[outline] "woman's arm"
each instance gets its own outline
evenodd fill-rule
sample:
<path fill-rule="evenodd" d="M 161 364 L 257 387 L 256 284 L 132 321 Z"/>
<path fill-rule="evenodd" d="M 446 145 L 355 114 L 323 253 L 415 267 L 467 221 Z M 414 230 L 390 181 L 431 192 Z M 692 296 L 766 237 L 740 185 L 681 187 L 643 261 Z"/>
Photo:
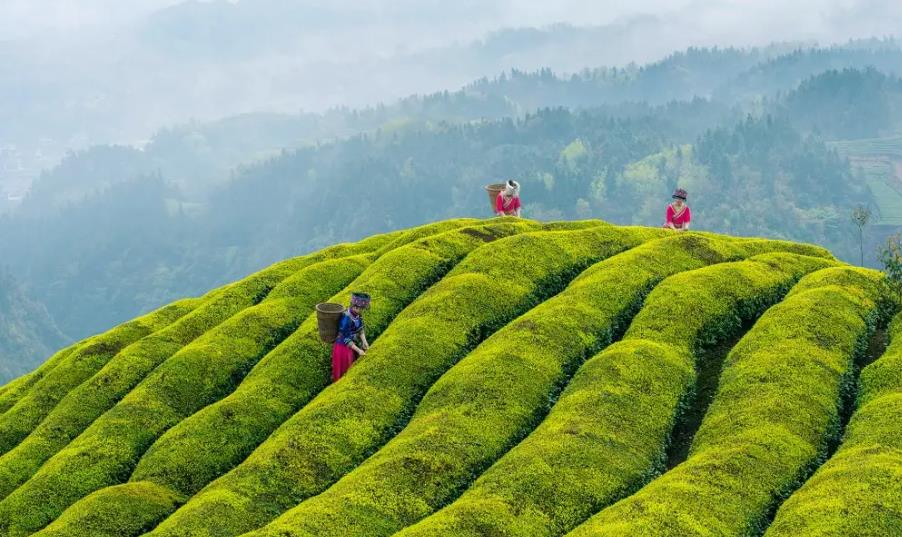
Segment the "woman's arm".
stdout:
<path fill-rule="evenodd" d="M 362 347 L 364 351 L 368 350 L 369 346 L 369 344 L 366 338 L 365 331 L 361 330 L 360 334 L 360 338 L 362 343 Z"/>

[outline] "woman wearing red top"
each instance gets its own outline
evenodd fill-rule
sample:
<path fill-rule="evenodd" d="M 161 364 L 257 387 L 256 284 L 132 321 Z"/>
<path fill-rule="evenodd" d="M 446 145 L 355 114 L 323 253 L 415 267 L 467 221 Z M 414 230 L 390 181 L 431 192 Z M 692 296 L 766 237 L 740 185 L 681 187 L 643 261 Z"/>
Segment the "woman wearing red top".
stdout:
<path fill-rule="evenodd" d="M 521 204 L 519 195 L 520 189 L 519 183 L 513 180 L 508 180 L 503 191 L 499 192 L 496 201 L 496 216 L 513 216 L 520 217 L 521 213 Z"/>
<path fill-rule="evenodd" d="M 672 196 L 673 202 L 668 205 L 666 212 L 666 221 L 664 227 L 678 231 L 684 231 L 688 230 L 691 219 L 691 213 L 690 208 L 686 205 L 687 193 L 685 190 L 677 188 Z"/>

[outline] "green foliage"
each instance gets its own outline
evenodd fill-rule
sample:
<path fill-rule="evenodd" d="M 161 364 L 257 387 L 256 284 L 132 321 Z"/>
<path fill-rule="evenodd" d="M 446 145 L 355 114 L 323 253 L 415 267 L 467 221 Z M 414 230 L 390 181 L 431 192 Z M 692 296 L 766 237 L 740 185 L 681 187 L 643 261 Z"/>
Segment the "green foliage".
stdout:
<path fill-rule="evenodd" d="M 898 315 L 890 327 L 891 342 L 884 355 L 861 371 L 857 409 L 849 422 L 839 450 L 794 494 L 780 507 L 772 524 L 765 535 L 771 537 L 806 535 L 837 537 L 852 535 L 863 537 L 880 537 L 900 534 L 902 530 L 902 433 L 898 419 L 902 412 L 902 315 Z"/>
<path fill-rule="evenodd" d="M 67 507 L 89 492 L 124 481 L 147 446 L 167 429 L 201 408 L 227 395 L 258 360 L 294 330 L 316 302 L 330 296 L 357 276 L 370 261 L 366 254 L 351 257 L 327 260 L 307 266 L 284 283 L 302 292 L 288 300 L 272 300 L 242 310 L 188 344 L 160 365 L 123 399 L 89 426 L 84 433 L 46 462 L 31 479 L 0 502 L 0 528 L 9 535 L 26 534 L 42 527 L 55 518 Z M 261 278 L 241 290 L 248 298 L 265 296 L 268 291 L 292 272 L 301 261 L 278 265 L 264 272 L 271 279 Z"/>
<path fill-rule="evenodd" d="M 193 310 L 200 303 L 194 299 L 188 299 L 164 307 L 154 312 L 86 340 L 35 383 L 33 387 L 0 417 L 0 453 L 5 453 L 14 447 L 34 429 L 69 391 L 94 374 L 121 350 L 137 340 L 169 325 Z"/>
<path fill-rule="evenodd" d="M 420 398 L 433 382 L 491 333 L 544 298 L 563 288 L 572 277 L 587 265 L 640 243 L 643 237 L 661 235 L 661 231 L 646 231 L 605 226 L 573 231 L 549 231 L 516 235 L 477 249 L 399 315 L 365 357 L 342 381 L 329 387 L 285 423 L 241 465 L 199 493 L 155 530 L 152 535 L 186 535 L 205 530 L 224 535 L 236 535 L 260 526 L 303 499 L 321 492 L 383 443 L 404 423 Z"/>
<path fill-rule="evenodd" d="M 170 322 L 133 326 L 104 350 L 92 338 L 60 352 L 34 372 L 0 389 L 0 423 L 21 436 L 0 460 L 0 534 L 89 537 L 228 535 L 462 535 L 563 535 L 602 509 L 579 533 L 642 501 L 643 510 L 614 521 L 619 531 L 631 534 L 692 534 L 688 526 L 734 535 L 757 532 L 779 501 L 797 487 L 837 440 L 840 400 L 851 400 L 854 375 L 852 360 L 876 320 L 894 305 L 884 297 L 879 273 L 839 265 L 822 247 L 780 241 L 730 238 L 703 232 L 674 234 L 659 228 L 620 228 L 597 221 L 551 223 L 505 218 L 445 221 L 291 259 L 201 297 L 173 305 Z M 902 375 L 894 357 L 898 343 L 864 372 L 856 417 L 834 462 L 851 449 L 853 466 L 811 481 L 813 503 L 854 490 L 843 502 L 870 514 L 891 503 L 897 489 L 876 490 L 897 471 L 894 421 Z M 330 349 L 319 342 L 312 305 L 321 300 L 344 301 L 351 290 L 367 291 L 376 299 L 366 321 L 372 348 L 339 383 L 329 386 Z M 780 299 L 801 278 L 779 306 L 771 308 L 727 358 L 719 393 L 695 438 L 687 462 L 660 477 L 670 437 L 704 371 L 697 362 Z M 804 503 L 801 517 L 789 514 L 785 534 L 838 524 Z M 890 532 L 899 522 L 890 515 L 866 520 L 865 514 L 831 533 Z M 585 155 L 572 155 L 577 170 L 595 148 L 584 140 Z M 655 527 L 659 518 L 685 529 Z M 662 161 L 677 161 L 677 150 Z"/>
<path fill-rule="evenodd" d="M 886 283 L 888 288 L 895 297 L 897 301 L 902 300 L 902 233 L 898 233 L 888 238 L 880 251 L 880 261 L 886 276 Z"/>
<path fill-rule="evenodd" d="M 825 454 L 830 441 L 839 435 L 841 403 L 853 380 L 855 357 L 862 355 L 879 314 L 879 273 L 846 267 L 824 269 L 802 280 L 784 301 L 770 309 L 732 350 L 726 359 L 716 395 L 694 439 L 688 459 L 636 493 L 606 509 L 573 532 L 573 537 L 591 535 L 656 536 L 760 535 L 768 511 L 785 493 L 792 491 Z"/>
<path fill-rule="evenodd" d="M 0 498 L 5 497 L 35 473 L 41 465 L 80 434 L 96 419 L 116 404 L 153 370 L 190 342 L 239 312 L 254 305 L 267 296 L 263 303 L 272 308 L 272 298 L 293 296 L 298 308 L 309 307 L 309 302 L 323 297 L 313 296 L 303 287 L 310 282 L 302 275 L 289 276 L 292 271 L 299 271 L 334 257 L 339 259 L 357 253 L 368 253 L 396 240 L 393 235 L 373 237 L 356 245 L 340 245 L 309 256 L 291 260 L 251 276 L 241 281 L 211 293 L 190 312 L 170 325 L 139 340 L 123 349 L 90 378 L 66 394 L 37 428 L 15 448 L 0 457 Z M 327 270 L 334 269 L 328 262 L 323 268 Z M 349 263 L 353 273 L 355 264 Z M 334 271 L 339 276 L 343 271 Z"/>
<path fill-rule="evenodd" d="M 330 382 L 330 348 L 318 342 L 316 315 L 310 315 L 293 334 L 267 354 L 232 394 L 187 418 L 166 432 L 141 458 L 127 485 L 111 487 L 104 497 L 131 497 L 135 508 L 121 510 L 122 523 L 145 509 L 138 491 L 152 483 L 168 489 L 177 497 L 189 497 L 213 479 L 240 462 L 281 423 Z M 387 245 L 384 254 L 330 300 L 346 302 L 351 291 L 369 292 L 375 301 L 367 316 L 368 339 L 373 342 L 397 314 L 433 282 L 438 280 L 472 249 L 498 238 L 541 227 L 533 222 L 504 219 L 477 226 L 460 227 L 472 222 L 465 220 L 455 220 L 414 230 Z M 67 513 L 67 523 L 58 527 L 81 527 L 82 516 L 91 517 L 93 503 L 88 499 L 75 504 Z M 305 280 L 276 287 L 270 296 L 271 300 L 294 299 L 305 292 Z M 120 521 L 110 515 L 105 526 L 111 532 L 119 527 Z M 308 312 L 311 308 L 298 305 L 299 313 Z"/>
<path fill-rule="evenodd" d="M 586 356 L 607 345 L 623 331 L 645 295 L 659 280 L 678 272 L 745 255 L 741 246 L 685 235 L 655 240 L 596 264 L 561 293 L 502 328 L 440 378 L 426 394 L 408 426 L 375 455 L 323 493 L 308 500 L 254 535 L 309 535 L 364 536 L 389 535 L 432 513 L 458 494 L 470 480 L 533 427 L 555 393 Z M 654 259 L 668 259 L 662 264 Z"/>
<path fill-rule="evenodd" d="M 116 486 L 105 488 L 91 494 L 79 503 L 79 508 L 67 511 L 55 521 L 36 534 L 45 537 L 121 537 L 125 535 L 140 535 L 151 529 L 179 504 L 179 497 L 165 488 L 149 483 Z"/>
<path fill-rule="evenodd" d="M 744 257 L 758 248 L 745 249 L 742 242 L 667 240 L 647 244 L 621 256 L 636 274 L 636 284 L 649 285 L 673 273 L 653 289 L 623 339 L 587 361 L 577 372 L 545 420 L 522 442 L 512 449 L 479 478 L 456 502 L 400 534 L 406 536 L 450 534 L 474 536 L 503 531 L 511 535 L 561 535 L 603 506 L 617 500 L 659 469 L 678 405 L 694 382 L 693 354 L 738 330 L 741 321 L 755 316 L 775 300 L 799 275 L 831 263 L 825 259 L 786 254 L 762 254 L 747 261 L 700 267 Z M 606 278 L 626 273 L 622 268 Z M 590 282 L 596 274 L 585 275 Z M 661 250 L 671 250 L 666 257 Z"/>
<path fill-rule="evenodd" d="M 78 344 L 74 344 L 56 352 L 35 370 L 12 381 L 3 386 L 0 390 L 0 414 L 4 413 L 17 403 L 32 387 L 52 369 L 61 362 L 65 360 L 70 354 L 76 350 Z"/>

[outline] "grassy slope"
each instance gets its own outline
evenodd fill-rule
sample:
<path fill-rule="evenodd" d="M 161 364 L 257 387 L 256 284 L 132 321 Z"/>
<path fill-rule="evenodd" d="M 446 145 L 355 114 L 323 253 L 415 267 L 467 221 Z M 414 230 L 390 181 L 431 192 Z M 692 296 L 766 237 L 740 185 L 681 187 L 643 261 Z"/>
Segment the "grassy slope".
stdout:
<path fill-rule="evenodd" d="M 548 224 L 498 219 L 450 221 L 374 238 L 280 263 L 243 281 L 162 309 L 169 315 L 136 320 L 59 352 L 34 372 L 0 389 L 0 498 L 0 534 L 91 537 L 139 535 L 152 530 L 153 535 L 235 535 L 260 527 L 287 510 L 286 514 L 255 535 L 388 535 L 410 525 L 403 535 L 561 535 L 599 509 L 630 493 L 657 472 L 677 410 L 694 383 L 693 353 L 737 330 L 742 319 L 757 316 L 802 274 L 823 266 L 829 253 L 804 245 L 693 234 L 664 237 L 662 230 L 611 227 L 599 222 Z M 785 505 L 771 530 L 791 534 L 802 523 L 839 531 L 895 528 L 893 496 L 862 494 L 855 505 L 876 505 L 884 517 L 840 525 L 811 509 L 829 493 L 875 481 L 893 468 L 896 447 L 887 447 L 894 425 L 879 422 L 895 410 L 896 393 L 878 391 L 902 376 L 896 363 L 885 358 L 860 403 L 859 445 L 848 440 L 838 455 L 854 451 L 856 468 L 839 466 L 813 493 L 804 488 Z M 351 289 L 369 290 L 377 299 L 368 321 L 374 348 L 340 383 L 317 394 L 328 382 L 329 350 L 317 342 L 312 303 L 329 298 L 342 301 Z M 716 449 L 718 427 L 701 428 L 695 443 Z M 610 345 L 651 291 L 622 342 Z M 675 323 L 672 309 L 691 297 L 694 305 Z M 736 494 L 724 494 L 721 511 L 743 503 Z M 754 438 L 750 421 L 735 438 Z M 717 497 L 708 486 L 691 499 Z M 789 510 L 799 496 L 804 515 Z M 811 375 L 815 388 L 832 389 Z M 641 516 L 631 521 L 641 534 Z"/>
<path fill-rule="evenodd" d="M 902 534 L 902 404 L 902 315 L 898 315 L 891 326 L 891 343 L 884 355 L 862 371 L 857 408 L 847 428 L 842 444 L 836 454 L 820 468 L 808 482 L 781 506 L 773 523 L 765 534 L 766 537 L 786 537 L 799 535 L 879 537 Z"/>
<path fill-rule="evenodd" d="M 660 420 L 636 420 L 637 413 L 623 409 L 645 408 L 668 386 L 677 399 L 689 380 L 684 362 L 673 360 L 667 345 L 679 342 L 689 348 L 696 346 L 703 327 L 719 338 L 715 328 L 724 326 L 723 311 L 700 320 L 711 324 L 699 327 L 697 318 L 686 322 L 687 333 L 662 343 L 655 337 L 630 341 L 644 323 L 657 322 L 653 311 L 680 307 L 680 296 L 690 304 L 699 298 L 692 292 L 682 294 L 674 288 L 689 279 L 690 272 L 665 282 L 646 300 L 643 312 L 635 319 L 624 341 L 590 359 L 579 370 L 543 422 L 522 442 L 512 449 L 478 479 L 461 498 L 433 516 L 401 533 L 406 536 L 443 534 L 472 535 L 500 532 L 510 535 L 559 535 L 595 512 L 593 507 L 616 500 L 632 483 L 654 469 L 662 457 L 661 438 L 665 438 L 673 416 L 665 412 Z M 598 295 L 613 303 L 593 306 L 601 311 L 620 302 L 619 292 L 653 285 L 670 275 L 767 251 L 786 249 L 814 255 L 829 255 L 823 250 L 778 242 L 738 241 L 681 236 L 648 243 L 596 267 L 599 273 L 589 272 L 582 278 L 597 285 Z M 678 327 L 682 319 L 664 316 Z M 650 383 L 656 383 L 659 389 L 649 390 Z M 711 278 L 704 271 L 696 277 Z M 730 269 L 711 267 L 711 271 Z"/>
<path fill-rule="evenodd" d="M 87 428 L 93 421 L 115 405 L 152 371 L 189 343 L 236 314 L 262 301 L 260 308 L 272 308 L 274 303 L 269 289 L 289 289 L 297 296 L 296 306 L 305 307 L 316 296 L 308 296 L 305 289 L 297 289 L 295 278 L 302 283 L 306 280 L 301 276 L 287 277 L 292 271 L 310 270 L 313 265 L 322 264 L 322 273 L 329 274 L 332 264 L 344 265 L 343 261 L 327 263 L 329 259 L 341 260 L 353 254 L 371 253 L 394 240 L 393 236 L 377 236 L 353 246 L 337 246 L 312 255 L 297 259 L 274 270 L 266 270 L 210 294 L 191 312 L 165 328 L 149 335 L 123 349 L 93 376 L 67 394 L 37 428 L 14 449 L 0 457 L 0 498 L 4 497 L 33 475 L 41 465 Z"/>
<path fill-rule="evenodd" d="M 366 357 L 342 382 L 331 386 L 287 422 L 242 464 L 203 491 L 159 527 L 152 535 L 189 535 L 203 527 L 211 527 L 220 535 L 237 535 L 262 525 L 305 498 L 321 492 L 385 441 L 408 417 L 418 399 L 441 374 L 492 332 L 563 286 L 586 265 L 640 243 L 644 231 L 604 226 L 585 230 L 535 233 L 512 237 L 478 249 L 402 313 Z"/>
<path fill-rule="evenodd" d="M 624 260 L 635 261 L 641 246 L 595 265 L 568 288 L 499 331 L 442 377 L 424 397 L 408 427 L 379 452 L 324 493 L 301 504 L 256 535 L 301 535 L 370 536 L 391 534 L 435 511 L 459 493 L 471 479 L 533 427 L 560 385 L 589 353 L 610 343 L 636 311 L 655 279 L 641 279 L 632 285 L 623 277 Z M 683 237 L 673 237 L 644 245 L 675 249 Z M 732 253 L 736 258 L 744 256 L 739 246 Z M 691 244 L 692 236 L 681 242 Z"/>
<path fill-rule="evenodd" d="M 56 528 L 64 532 L 70 527 L 81 527 L 85 523 L 81 515 L 90 516 L 97 535 L 127 535 L 122 528 L 133 522 L 138 529 L 150 526 L 172 511 L 179 502 L 173 501 L 167 511 L 158 507 L 160 498 L 180 499 L 191 495 L 211 480 L 240 462 L 285 419 L 329 382 L 330 349 L 318 341 L 315 315 L 310 315 L 297 331 L 261 360 L 234 393 L 183 421 L 156 442 L 137 465 L 129 484 L 102 490 L 74 505 Z M 405 239 L 420 238 L 409 244 L 396 240 L 388 251 L 332 299 L 344 302 L 352 289 L 371 293 L 377 303 L 367 315 L 368 330 L 372 343 L 393 317 L 430 284 L 439 278 L 475 248 L 497 239 L 541 227 L 537 223 L 502 220 L 480 225 L 461 227 L 435 235 L 413 234 Z M 277 297 L 290 297 L 299 291 L 290 289 L 278 289 L 272 293 Z M 310 307 L 297 309 L 306 314 Z"/>
<path fill-rule="evenodd" d="M 0 388 L 0 414 L 3 414 L 16 404 L 19 400 L 29 392 L 34 385 L 68 356 L 78 348 L 79 342 L 60 350 L 55 353 L 46 361 L 34 371 L 12 381 Z"/>
<path fill-rule="evenodd" d="M 0 418 L 0 453 L 6 453 L 24 439 L 47 415 L 66 394 L 94 374 L 120 351 L 136 341 L 171 324 L 192 311 L 200 303 L 195 298 L 180 301 L 117 327 L 105 333 L 85 340 L 71 353 L 65 357 L 39 380 L 8 410 Z"/>
<path fill-rule="evenodd" d="M 735 347 L 725 361 L 718 392 L 695 437 L 688 459 L 628 498 L 606 509 L 571 534 L 575 537 L 598 535 L 683 537 L 717 535 L 730 536 L 758 535 L 769 508 L 806 476 L 839 432 L 841 401 L 853 379 L 855 357 L 862 355 L 878 318 L 879 276 L 872 271 L 842 267 L 822 270 L 803 278 L 783 302 L 771 309 Z"/>
<path fill-rule="evenodd" d="M 380 248 L 399 238 L 394 234 L 353 245 L 340 245 L 312 255 L 280 263 L 222 290 L 229 299 L 206 312 L 212 315 L 236 301 L 246 306 L 168 358 L 122 400 L 95 421 L 75 440 L 50 459 L 33 477 L 0 502 L 0 529 L 12 535 L 25 534 L 40 529 L 86 493 L 122 481 L 127 477 L 140 455 L 157 436 L 195 411 L 220 398 L 231 389 L 259 358 L 295 329 L 299 315 L 305 316 L 315 302 L 327 298 L 358 275 Z M 291 287 L 290 300 L 260 301 L 279 285 Z"/>

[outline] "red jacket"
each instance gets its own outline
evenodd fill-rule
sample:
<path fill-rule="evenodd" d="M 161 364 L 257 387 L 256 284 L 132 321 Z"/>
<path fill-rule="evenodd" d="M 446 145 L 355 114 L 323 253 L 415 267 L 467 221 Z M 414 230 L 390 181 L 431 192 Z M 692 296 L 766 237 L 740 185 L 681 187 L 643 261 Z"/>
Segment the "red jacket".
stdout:
<path fill-rule="evenodd" d="M 518 211 L 521 207 L 520 197 L 514 197 L 510 199 L 505 203 L 504 195 L 502 191 L 496 198 L 496 213 L 502 213 L 506 215 L 516 215 L 517 209 Z"/>

